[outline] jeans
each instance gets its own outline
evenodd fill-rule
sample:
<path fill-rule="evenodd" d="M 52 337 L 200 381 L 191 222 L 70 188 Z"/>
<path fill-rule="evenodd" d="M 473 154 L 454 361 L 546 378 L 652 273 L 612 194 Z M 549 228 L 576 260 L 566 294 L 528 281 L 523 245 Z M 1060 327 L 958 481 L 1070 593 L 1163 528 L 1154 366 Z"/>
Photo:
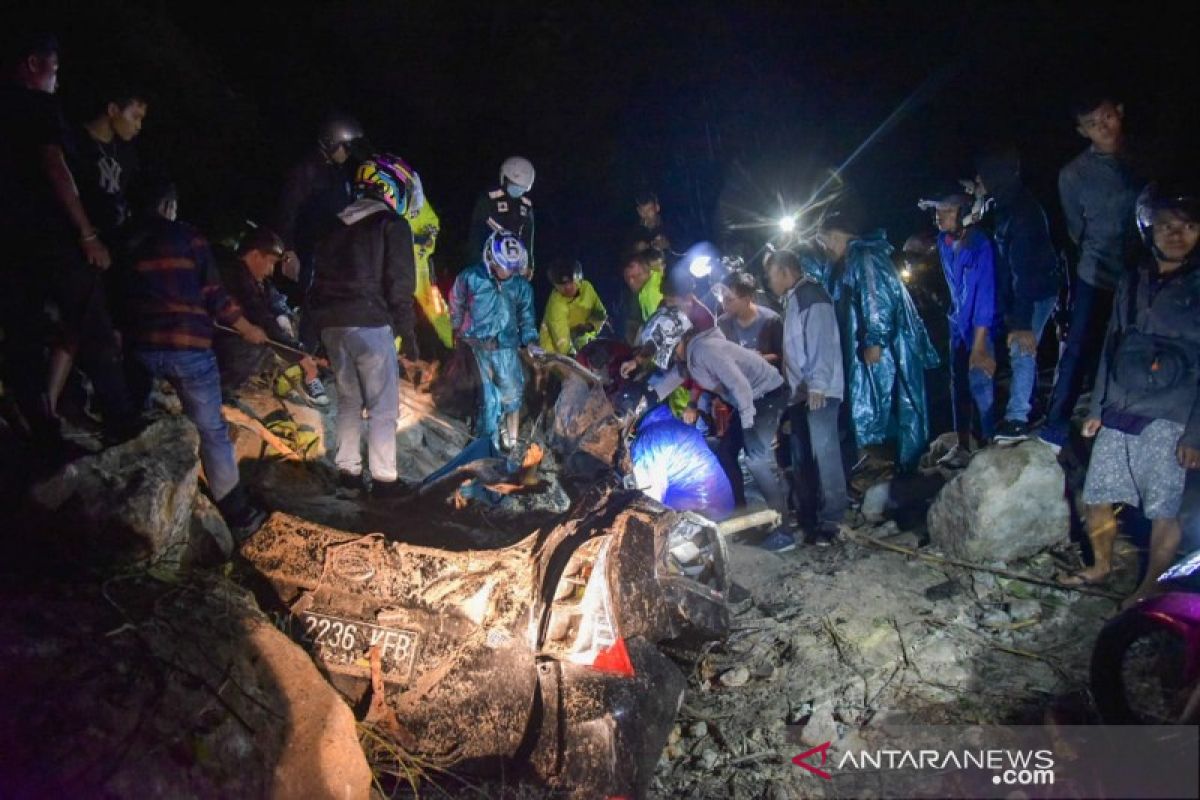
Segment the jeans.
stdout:
<path fill-rule="evenodd" d="M 1037 371 L 1037 351 L 1026 354 L 1014 343 L 1009 349 L 1010 362 L 1012 375 L 1009 399 L 1004 419 L 1019 422 L 1028 422 L 1033 392 L 1036 385 Z M 1044 328 L 1054 310 L 1057 300 L 1055 296 L 1034 302 L 1032 318 L 1032 330 L 1035 340 L 1040 341 Z"/>
<path fill-rule="evenodd" d="M 398 477 L 396 453 L 396 425 L 399 415 L 399 370 L 391 326 L 375 327 L 330 327 L 322 330 L 322 340 L 334 371 L 337 395 L 335 464 L 340 471 L 353 475 L 363 473 L 361 445 L 364 407 L 367 412 L 367 443 L 369 472 L 375 482 L 394 482 Z"/>
<path fill-rule="evenodd" d="M 136 349 L 135 354 L 137 359 L 152 376 L 167 380 L 177 392 L 185 414 L 197 428 L 200 436 L 200 457 L 212 497 L 219 502 L 238 486 L 239 476 L 233 446 L 229 438 L 227 426 L 221 414 L 221 399 L 220 380 L 216 358 L 211 350 L 158 350 Z"/>
<path fill-rule="evenodd" d="M 972 344 L 964 341 L 957 336 L 952 336 L 950 358 L 954 420 L 955 430 L 962 432 L 971 430 L 971 411 L 972 403 L 978 411 L 980 420 L 980 432 L 983 439 L 990 441 L 994 431 L 993 409 L 994 401 L 994 380 L 981 370 L 969 368 L 969 360 Z M 992 348 L 989 342 L 989 353 Z"/>
<path fill-rule="evenodd" d="M 774 455 L 774 449 L 781 419 L 786 407 L 787 393 L 786 387 L 780 387 L 754 401 L 755 415 L 752 425 L 748 428 L 732 421 L 724 438 L 736 437 L 733 442 L 741 441 L 741 448 L 745 450 L 747 466 L 769 507 L 780 514 L 785 523 L 788 518 L 787 489 Z M 733 445 L 722 441 L 722 449 Z"/>
<path fill-rule="evenodd" d="M 1113 292 L 1095 287 L 1079 279 L 1073 281 L 1068 335 L 1061 351 L 1053 390 L 1047 414 L 1047 426 L 1065 427 L 1069 422 L 1080 393 L 1084 376 L 1094 376 L 1103 345 L 1113 301 Z"/>
<path fill-rule="evenodd" d="M 801 403 L 788 408 L 793 454 L 793 485 L 801 524 L 840 523 L 848 504 L 846 485 L 838 426 L 838 420 L 841 401 L 830 397 L 822 409 L 812 410 Z"/>

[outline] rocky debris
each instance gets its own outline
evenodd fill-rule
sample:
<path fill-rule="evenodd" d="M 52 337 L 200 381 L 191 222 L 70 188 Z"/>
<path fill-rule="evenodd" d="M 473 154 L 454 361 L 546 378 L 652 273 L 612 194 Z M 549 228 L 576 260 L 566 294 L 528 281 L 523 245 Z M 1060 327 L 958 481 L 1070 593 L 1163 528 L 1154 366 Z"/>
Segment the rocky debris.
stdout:
<path fill-rule="evenodd" d="M 695 663 L 677 726 L 660 762 L 652 792 L 655 797 L 721 797 L 738 798 L 828 796 L 831 787 L 789 763 L 792 756 L 829 741 L 832 756 L 866 742 L 880 724 L 897 721 L 912 724 L 1041 723 L 1048 707 L 1072 709 L 1080 723 L 1091 721 L 1083 707 L 1091 645 L 1104 619 L 1115 611 L 1114 601 L 949 565 L 933 564 L 915 557 L 858 543 L 863 532 L 887 544 L 906 534 L 890 522 L 853 531 L 851 538 L 831 548 L 802 547 L 779 558 L 738 544 L 730 544 L 730 574 L 753 598 L 733 619 L 733 632 L 726 642 L 690 656 Z M 1044 554 L 1008 566 L 1042 579 L 1053 577 L 1057 555 Z M 725 675 L 746 675 L 746 682 L 730 685 Z"/>
<path fill-rule="evenodd" d="M 6 710 L 0 719 L 0 752 L 5 752 L 4 783 L 10 796 L 209 797 L 307 797 L 368 798 L 372 777 L 358 741 L 354 716 L 303 651 L 272 626 L 247 592 L 220 577 L 182 581 L 131 577 L 98 585 L 81 584 L 8 591 L 0 608 L 0 653 L 6 668 L 0 698 Z"/>
<path fill-rule="evenodd" d="M 67 464 L 59 473 L 32 488 L 32 499 L 41 510 L 55 514 L 51 528 L 79 560 L 97 563 L 152 563 L 161 568 L 173 568 L 204 561 L 205 554 L 228 552 L 233 544 L 227 527 L 211 503 L 198 492 L 200 465 L 198 457 L 199 436 L 194 426 L 183 416 L 170 416 L 155 421 L 132 440 Z"/>
<path fill-rule="evenodd" d="M 559 455 L 564 476 L 572 480 L 591 480 L 610 473 L 620 450 L 620 429 L 614 418 L 612 406 L 601 387 L 591 386 L 578 377 L 569 377 L 564 382 L 554 410 L 548 441 L 551 448 Z"/>
<path fill-rule="evenodd" d="M 964 471 L 948 483 L 930 509 L 928 523 L 931 542 L 951 556 L 977 562 L 1004 561 L 1030 556 L 1047 547 L 1066 541 L 1069 533 L 1069 510 L 1064 494 L 1064 477 L 1053 452 L 1041 442 L 1029 441 L 1011 447 L 991 447 L 977 453 Z"/>

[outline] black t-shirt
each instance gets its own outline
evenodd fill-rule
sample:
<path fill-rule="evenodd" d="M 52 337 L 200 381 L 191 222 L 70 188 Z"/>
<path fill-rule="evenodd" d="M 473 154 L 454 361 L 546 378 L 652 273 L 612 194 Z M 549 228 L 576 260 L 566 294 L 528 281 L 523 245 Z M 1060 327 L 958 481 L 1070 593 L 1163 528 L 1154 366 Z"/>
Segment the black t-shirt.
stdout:
<path fill-rule="evenodd" d="M 44 170 L 42 148 L 53 145 L 63 146 L 66 136 L 65 126 L 57 99 L 51 94 L 29 89 L 13 83 L 0 84 L 0 193 L 0 226 L 4 231 L 6 240 L 41 241 L 73 233 L 72 225 L 54 194 Z"/>
<path fill-rule="evenodd" d="M 129 218 L 127 188 L 138 167 L 136 149 L 116 135 L 110 143 L 102 143 L 94 139 L 85 128 L 79 128 L 72 139 L 68 162 L 76 182 L 84 208 L 91 222 L 110 246 L 115 238 L 112 234 Z"/>

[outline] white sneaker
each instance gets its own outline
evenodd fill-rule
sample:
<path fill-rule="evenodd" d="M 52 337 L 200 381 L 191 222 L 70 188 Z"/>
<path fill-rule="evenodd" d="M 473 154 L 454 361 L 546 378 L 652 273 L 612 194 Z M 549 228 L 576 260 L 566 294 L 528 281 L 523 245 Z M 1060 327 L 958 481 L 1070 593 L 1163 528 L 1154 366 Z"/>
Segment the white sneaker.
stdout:
<path fill-rule="evenodd" d="M 971 453 L 965 448 L 960 445 L 956 444 L 950 451 L 937 461 L 938 466 L 949 469 L 959 470 L 966 468 L 970 461 L 971 457 Z"/>

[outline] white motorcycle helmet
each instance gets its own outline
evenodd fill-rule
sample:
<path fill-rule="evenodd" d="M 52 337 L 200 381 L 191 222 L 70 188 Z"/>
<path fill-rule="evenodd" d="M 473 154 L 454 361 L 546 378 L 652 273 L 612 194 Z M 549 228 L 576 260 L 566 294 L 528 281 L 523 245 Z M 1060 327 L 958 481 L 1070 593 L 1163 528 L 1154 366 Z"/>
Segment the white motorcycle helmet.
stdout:
<path fill-rule="evenodd" d="M 535 180 L 535 170 L 532 164 L 528 159 L 518 156 L 513 156 L 506 159 L 500 167 L 500 180 L 502 184 L 506 181 L 518 187 L 524 192 L 530 191 Z"/>
<path fill-rule="evenodd" d="M 528 269 L 528 252 L 521 241 L 507 232 L 497 232 L 490 235 L 485 244 L 482 255 L 484 262 L 492 276 L 499 280 L 505 280 L 515 274 L 524 274 Z"/>

